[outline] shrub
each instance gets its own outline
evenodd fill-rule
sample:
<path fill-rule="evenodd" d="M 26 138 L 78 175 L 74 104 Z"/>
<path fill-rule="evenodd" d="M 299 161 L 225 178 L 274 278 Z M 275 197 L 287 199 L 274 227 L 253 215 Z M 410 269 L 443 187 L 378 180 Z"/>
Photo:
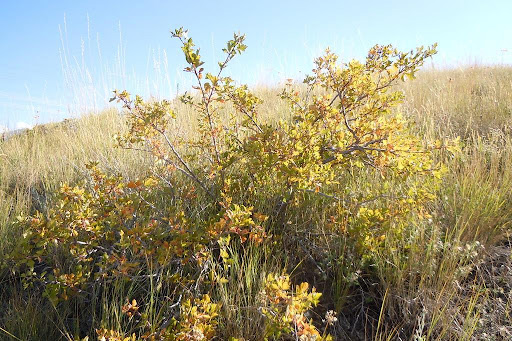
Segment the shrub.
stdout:
<path fill-rule="evenodd" d="M 123 294 L 133 287 L 139 303 L 156 316 L 153 320 L 133 305 L 122 310 L 131 314 L 121 323 L 141 337 L 176 340 L 211 339 L 216 335 L 215 327 L 222 323 L 221 309 L 210 298 L 211 291 L 227 279 L 212 275 L 215 269 L 230 266 L 230 256 L 225 250 L 226 242 L 243 254 L 250 247 L 270 248 L 296 266 L 306 253 L 332 280 L 350 284 L 351 271 L 357 270 L 356 259 L 363 258 L 362 266 L 371 263 L 376 250 L 383 247 L 388 235 L 399 236 L 413 226 L 413 221 L 429 217 L 425 206 L 433 197 L 443 168 L 432 159 L 432 147 L 425 146 L 410 132 L 407 121 L 396 110 L 404 95 L 391 89 L 396 82 L 412 77 L 426 59 L 435 53 L 435 46 L 404 53 L 389 46 L 373 46 L 364 62 L 338 63 L 336 55 L 328 50 L 322 57 L 316 59 L 313 74 L 305 79 L 303 88 L 289 83 L 280 96 L 288 102 L 292 117 L 273 124 L 260 121 L 258 114 L 259 99 L 244 85 L 238 85 L 223 73 L 232 59 L 245 50 L 244 36 L 235 34 L 224 49 L 225 57 L 216 73 L 206 72 L 199 50 L 183 28 L 171 33 L 180 41 L 187 64 L 185 70 L 198 81 L 193 93 L 186 93 L 179 99 L 198 113 L 197 135 L 186 138 L 173 132 L 173 120 L 178 114 L 172 101 L 145 101 L 137 95 L 134 99 L 125 91 L 115 91 L 112 100 L 121 103 L 126 116 L 127 131 L 116 136 L 118 147 L 143 151 L 153 158 L 152 176 L 132 181 L 104 174 L 96 164 L 89 164 L 90 180 L 75 187 L 63 185 L 56 203 L 46 216 L 41 213 L 19 220 L 26 232 L 18 250 L 8 260 L 23 277 L 26 285 L 42 285 L 45 295 L 55 304 L 75 297 L 87 302 L 95 292 L 120 281 Z M 290 334 L 301 339 L 329 338 L 324 331 L 322 337 L 306 313 L 319 303 L 320 293 L 304 282 L 291 291 L 290 277 L 268 274 L 261 283 L 259 307 L 246 307 L 262 311 L 267 338 Z M 120 339 L 133 334 L 98 326 L 97 337 Z M 319 238 L 325 238 L 319 251 L 312 255 L 307 248 L 291 248 L 290 243 L 319 244 Z M 323 206 L 328 219 L 315 219 L 317 202 Z M 302 219 L 312 221 L 306 234 L 294 222 Z M 342 300 L 343 290 L 333 289 L 334 299 Z M 221 113 L 236 112 L 228 119 Z"/>

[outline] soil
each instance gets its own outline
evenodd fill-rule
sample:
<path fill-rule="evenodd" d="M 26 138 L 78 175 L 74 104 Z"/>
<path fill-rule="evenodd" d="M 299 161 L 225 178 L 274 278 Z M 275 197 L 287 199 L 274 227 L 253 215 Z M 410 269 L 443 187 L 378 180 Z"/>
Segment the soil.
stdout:
<path fill-rule="evenodd" d="M 500 340 L 512 340 L 512 244 L 508 242 L 488 250 L 484 258 L 477 265 L 463 285 L 463 291 L 475 290 L 475 288 L 479 288 L 483 294 L 476 307 L 479 314 L 477 326 L 476 330 L 471 340 L 483 340 L 487 341 Z"/>

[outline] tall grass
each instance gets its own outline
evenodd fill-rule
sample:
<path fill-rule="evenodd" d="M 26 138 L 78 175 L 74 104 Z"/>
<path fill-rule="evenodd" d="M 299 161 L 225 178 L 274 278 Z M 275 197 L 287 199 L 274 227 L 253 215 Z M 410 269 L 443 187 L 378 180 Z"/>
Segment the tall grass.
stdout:
<path fill-rule="evenodd" d="M 300 238 L 290 238 L 281 244 L 303 249 L 303 253 L 295 272 L 297 277 L 310 277 L 323 286 L 326 307 L 337 299 L 341 311 L 354 312 L 346 306 L 362 299 L 360 308 L 372 326 L 365 332 L 358 332 L 340 322 L 334 331 L 340 337 L 385 340 L 397 339 L 428 340 L 469 340 L 479 330 L 480 308 L 494 298 L 484 284 L 477 282 L 469 284 L 465 282 L 477 263 L 498 244 L 507 239 L 512 219 L 512 70 L 504 67 L 481 67 L 439 71 L 431 70 L 421 72 L 416 80 L 402 86 L 407 98 L 401 108 L 416 124 L 415 129 L 428 141 L 449 136 L 461 136 L 464 150 L 457 156 L 440 155 L 448 169 L 436 201 L 430 207 L 431 217 L 411 227 L 405 240 L 386 235 L 386 246 L 376 258 L 378 273 L 367 279 L 368 285 L 355 291 L 344 282 L 335 283 L 319 280 L 323 275 L 315 264 L 315 245 L 303 245 Z M 145 154 L 114 148 L 112 135 L 124 129 L 123 118 L 117 111 L 108 110 L 101 113 L 50 125 L 40 126 L 0 143 L 0 256 L 8 252 L 21 232 L 16 229 L 16 216 L 47 208 L 52 200 L 52 195 L 62 182 L 74 183 L 83 179 L 85 162 L 97 159 L 110 172 L 122 174 L 129 178 L 140 177 L 151 168 Z M 215 292 L 222 305 L 222 337 L 240 337 L 257 340 L 262 338 L 262 316 L 255 308 L 264 273 L 279 272 L 287 266 L 286 256 L 272 255 L 268 249 L 253 249 L 240 255 L 234 248 L 231 255 L 235 263 L 228 269 L 216 268 L 217 275 L 229 279 Z M 46 300 L 35 297 L 21 288 L 0 288 L 0 295 L 8 299 L 1 305 L 0 326 L 22 340 L 54 339 L 58 337 L 71 339 L 81 330 L 92 326 L 70 326 L 63 312 L 56 313 Z M 101 306 L 102 315 L 93 317 L 103 326 L 117 330 L 122 328 L 121 308 L 126 297 L 142 288 L 113 286 L 97 295 L 93 304 Z M 310 236 L 304 240 L 322 239 L 326 231 L 319 227 L 328 220 L 328 211 L 321 200 L 312 200 L 314 218 L 298 211 L 284 218 L 294 229 L 294 236 Z M 289 114 L 274 88 L 261 88 L 256 91 L 264 102 L 261 115 L 266 119 L 277 120 Z M 178 120 L 174 123 L 176 136 L 193 134 L 194 112 L 177 104 Z M 143 296 L 152 302 L 166 296 L 162 275 Z M 163 312 L 154 305 L 146 308 L 155 321 L 165 319 Z M 347 316 L 345 322 L 357 322 L 358 327 L 365 325 Z M 8 284 L 8 273 L 3 273 L 0 280 Z"/>
<path fill-rule="evenodd" d="M 512 68 L 501 66 L 490 67 L 482 66 L 475 66 L 448 70 L 423 70 L 417 80 L 407 83 L 402 87 L 406 97 L 406 103 L 402 109 L 415 119 L 420 129 L 428 135 L 435 136 L 455 135 L 465 139 L 475 135 L 486 136 L 494 133 L 498 130 L 507 135 L 512 134 Z"/>

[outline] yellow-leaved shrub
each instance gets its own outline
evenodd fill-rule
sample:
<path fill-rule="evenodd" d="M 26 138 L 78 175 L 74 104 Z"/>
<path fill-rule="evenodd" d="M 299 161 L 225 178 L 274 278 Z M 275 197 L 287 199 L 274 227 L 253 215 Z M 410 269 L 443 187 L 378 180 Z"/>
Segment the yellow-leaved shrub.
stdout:
<path fill-rule="evenodd" d="M 88 301 L 95 291 L 102 290 L 113 282 L 157 292 L 158 300 L 137 299 L 139 306 L 123 306 L 123 320 L 130 332 L 123 333 L 97 326 L 99 338 L 109 340 L 131 339 L 132 335 L 153 340 L 208 340 L 218 335 L 217 327 L 222 324 L 222 307 L 211 294 L 217 283 L 209 274 L 218 265 L 229 267 L 229 257 L 223 247 L 227 239 L 242 253 L 252 247 L 276 249 L 290 259 L 317 259 L 317 267 L 333 280 L 350 281 L 350 272 L 358 269 L 355 260 L 363 259 L 361 267 L 371 262 L 374 252 L 385 245 L 387 236 L 404 234 L 417 219 L 428 218 L 427 203 L 432 200 L 443 168 L 434 161 L 432 152 L 436 147 L 426 146 L 410 131 L 408 121 L 396 110 L 404 95 L 392 89 L 395 83 L 412 77 L 426 59 L 435 53 L 435 46 L 404 53 L 388 45 L 371 47 L 365 62 L 338 63 L 336 55 L 328 50 L 316 60 L 312 75 L 307 77 L 302 86 L 288 84 L 280 95 L 289 105 L 290 116 L 278 122 L 262 122 L 258 114 L 259 99 L 248 88 L 223 75 L 230 61 L 245 50 L 244 36 L 235 34 L 223 50 L 225 54 L 216 73 L 207 72 L 198 49 L 182 28 L 171 33 L 180 40 L 187 64 L 185 70 L 198 81 L 192 93 L 186 93 L 179 99 L 197 112 L 197 134 L 185 137 L 175 133 L 174 120 L 179 115 L 174 100 L 146 101 L 125 91 L 115 91 L 112 100 L 121 103 L 128 128 L 116 137 L 118 147 L 146 152 L 155 161 L 146 178 L 130 180 L 104 174 L 97 164 L 90 164 L 90 179 L 76 186 L 64 185 L 50 211 L 19 219 L 26 232 L 17 251 L 5 262 L 24 277 L 25 286 L 38 285 L 54 304 L 71 299 Z M 293 286 L 289 276 L 271 274 L 262 274 L 257 308 L 266 339 L 292 336 L 301 340 L 331 339 L 307 313 L 319 304 L 321 295 L 306 282 Z M 313 203 L 325 205 L 328 218 L 316 222 Z M 326 239 L 326 246 L 316 253 L 308 251 L 307 246 L 318 245 L 320 237 Z M 154 323 L 145 309 L 158 311 L 158 323 Z M 310 221 L 305 228 L 299 228 L 301 219 Z M 306 245 L 303 249 L 286 245 Z"/>

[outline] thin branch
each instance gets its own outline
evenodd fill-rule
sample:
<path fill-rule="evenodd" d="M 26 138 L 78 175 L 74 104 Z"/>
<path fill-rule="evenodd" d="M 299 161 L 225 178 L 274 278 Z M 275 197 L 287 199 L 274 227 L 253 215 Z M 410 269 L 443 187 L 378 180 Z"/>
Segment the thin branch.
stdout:
<path fill-rule="evenodd" d="M 178 169 L 195 181 L 211 198 L 216 198 L 213 194 L 194 173 L 183 159 L 172 143 L 167 136 L 163 131 L 154 126 L 152 127 L 161 134 L 174 155 L 179 161 L 185 169 L 179 168 L 176 164 L 172 163 Z M 171 162 L 167 159 L 164 159 L 165 162 Z"/>

